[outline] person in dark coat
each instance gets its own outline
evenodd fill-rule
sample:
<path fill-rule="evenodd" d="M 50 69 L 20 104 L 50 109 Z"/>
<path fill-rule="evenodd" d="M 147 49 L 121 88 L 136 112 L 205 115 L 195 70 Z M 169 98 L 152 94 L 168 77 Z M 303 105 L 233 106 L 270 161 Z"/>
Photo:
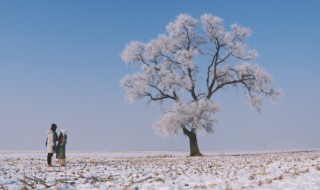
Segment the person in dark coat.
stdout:
<path fill-rule="evenodd" d="M 47 134 L 47 138 L 46 143 L 48 155 L 47 156 L 47 161 L 48 167 L 52 167 L 52 159 L 53 155 L 56 150 L 56 141 L 58 140 L 56 131 L 57 127 L 57 125 L 53 123 L 51 126 L 51 127 Z"/>
<path fill-rule="evenodd" d="M 62 167 L 64 167 L 66 163 L 65 161 L 66 157 L 65 150 L 66 150 L 67 138 L 67 132 L 64 128 L 62 131 L 61 129 L 58 140 L 57 153 L 56 157 L 57 157 L 59 165 Z"/>

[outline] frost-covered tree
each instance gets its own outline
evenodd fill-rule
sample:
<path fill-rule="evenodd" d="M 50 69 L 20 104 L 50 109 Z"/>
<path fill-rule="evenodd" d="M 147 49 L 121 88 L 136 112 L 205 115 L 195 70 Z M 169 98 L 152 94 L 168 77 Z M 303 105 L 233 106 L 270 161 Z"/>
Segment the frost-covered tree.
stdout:
<path fill-rule="evenodd" d="M 126 91 L 126 98 L 131 102 L 142 99 L 146 99 L 150 102 L 159 102 L 163 110 L 161 117 L 155 122 L 154 128 L 163 135 L 183 134 L 189 137 L 190 147 L 190 156 L 201 156 L 197 142 L 197 133 L 202 131 L 207 132 L 213 132 L 213 127 L 216 121 L 215 113 L 219 111 L 219 106 L 211 99 L 215 94 L 223 89 L 236 88 L 241 88 L 250 104 L 259 111 L 261 109 L 263 96 L 271 97 L 274 102 L 282 93 L 272 87 L 272 77 L 257 65 L 253 63 L 258 54 L 255 50 L 247 49 L 246 40 L 250 33 L 250 29 L 233 23 L 227 31 L 223 24 L 223 19 L 209 14 L 202 15 L 200 21 L 187 14 L 179 14 L 175 20 L 167 25 L 167 32 L 146 43 L 135 41 L 130 42 L 125 48 L 121 55 L 124 62 L 128 65 L 141 67 L 138 73 L 125 76 L 121 83 Z"/>

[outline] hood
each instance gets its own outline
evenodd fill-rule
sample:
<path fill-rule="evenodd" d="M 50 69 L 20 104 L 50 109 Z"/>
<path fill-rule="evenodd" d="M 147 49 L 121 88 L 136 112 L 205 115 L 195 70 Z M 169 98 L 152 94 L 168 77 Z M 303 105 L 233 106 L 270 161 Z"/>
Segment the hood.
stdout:
<path fill-rule="evenodd" d="M 59 131 L 62 132 L 63 135 L 67 135 L 67 130 L 66 129 L 63 129 Z"/>

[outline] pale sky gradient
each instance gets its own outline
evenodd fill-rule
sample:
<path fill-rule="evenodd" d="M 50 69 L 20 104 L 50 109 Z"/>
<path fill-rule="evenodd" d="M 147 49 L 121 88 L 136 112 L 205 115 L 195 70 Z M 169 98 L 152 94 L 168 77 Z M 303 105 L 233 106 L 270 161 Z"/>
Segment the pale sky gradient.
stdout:
<path fill-rule="evenodd" d="M 114 151 L 137 150 L 189 150 L 188 138 L 182 136 L 166 137 L 158 136 L 151 126 L 160 114 L 158 107 L 141 103 L 129 104 L 124 99 L 125 92 L 118 83 L 131 69 L 125 66 L 119 56 L 127 43 L 133 40 L 146 42 L 165 32 L 166 25 L 181 13 L 187 13 L 198 19 L 205 12 L 224 18 L 226 26 L 235 23 L 251 28 L 252 33 L 248 43 L 250 47 L 258 50 L 260 57 L 257 62 L 273 76 L 276 86 L 283 90 L 284 95 L 277 104 L 273 104 L 268 100 L 264 101 L 262 112 L 258 113 L 246 103 L 244 96 L 236 91 L 221 92 L 215 99 L 220 104 L 221 110 L 218 116 L 219 121 L 213 134 L 202 135 L 198 136 L 200 150 L 265 150 L 310 149 L 320 149 L 320 127 L 319 123 L 320 93 L 320 65 L 319 61 L 320 49 L 320 1 L 316 0 L 303 1 L 299 0 L 248 0 L 244 1 L 216 0 L 211 1 L 171 0 L 153 1 L 149 0 L 71 1 L 30 1 L 2 0 L 0 7 L 0 150 L 45 150 L 46 132 L 54 121 L 58 126 L 58 130 L 64 128 L 68 130 L 68 150 L 95 150 Z"/>

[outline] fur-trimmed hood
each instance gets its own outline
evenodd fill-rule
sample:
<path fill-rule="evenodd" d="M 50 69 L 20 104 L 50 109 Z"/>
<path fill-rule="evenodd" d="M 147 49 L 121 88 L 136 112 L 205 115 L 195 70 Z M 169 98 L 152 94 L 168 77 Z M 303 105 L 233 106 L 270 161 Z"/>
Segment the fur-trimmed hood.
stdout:
<path fill-rule="evenodd" d="M 61 129 L 60 131 L 63 135 L 67 135 L 67 130 L 65 129 Z"/>

